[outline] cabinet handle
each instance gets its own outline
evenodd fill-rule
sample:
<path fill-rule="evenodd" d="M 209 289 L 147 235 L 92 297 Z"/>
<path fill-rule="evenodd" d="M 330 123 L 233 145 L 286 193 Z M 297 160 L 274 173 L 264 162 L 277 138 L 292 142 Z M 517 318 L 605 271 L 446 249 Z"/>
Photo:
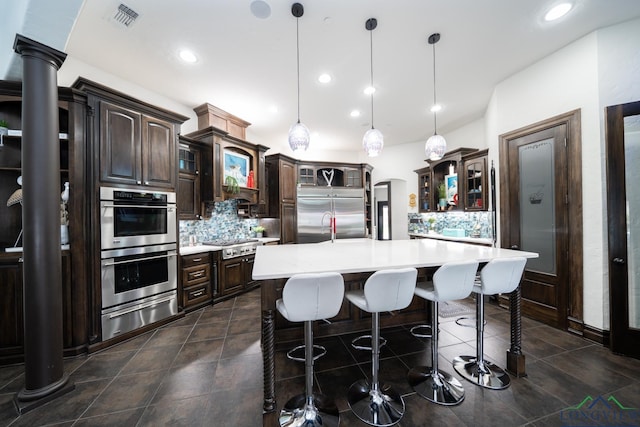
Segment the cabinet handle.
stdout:
<path fill-rule="evenodd" d="M 143 183 L 141 181 L 137 181 L 137 184 L 140 185 Z"/>
<path fill-rule="evenodd" d="M 200 258 L 196 258 L 198 259 L 193 259 L 193 262 L 199 262 L 203 259 Z"/>
<path fill-rule="evenodd" d="M 145 185 L 149 185 L 149 181 L 145 181 Z"/>
<path fill-rule="evenodd" d="M 195 272 L 190 275 L 195 278 L 195 277 L 199 277 L 203 275 L 203 272 Z"/>
<path fill-rule="evenodd" d="M 623 265 L 625 264 L 625 260 L 622 258 L 617 257 L 612 259 L 613 263 Z"/>
<path fill-rule="evenodd" d="M 205 292 L 201 290 L 201 291 L 196 292 L 192 294 L 193 297 L 197 297 L 203 295 L 204 293 Z"/>

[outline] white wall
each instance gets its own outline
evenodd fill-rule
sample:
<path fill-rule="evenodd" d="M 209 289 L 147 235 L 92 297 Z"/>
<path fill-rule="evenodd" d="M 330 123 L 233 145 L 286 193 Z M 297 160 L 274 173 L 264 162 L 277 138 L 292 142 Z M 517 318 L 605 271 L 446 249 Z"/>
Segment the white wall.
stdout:
<path fill-rule="evenodd" d="M 489 158 L 497 160 L 499 135 L 575 109 L 581 109 L 583 198 L 584 258 L 584 323 L 600 329 L 608 329 L 608 293 L 606 213 L 604 155 L 603 98 L 607 98 L 609 104 L 620 102 L 621 94 L 630 99 L 639 99 L 640 93 L 637 89 L 639 48 L 637 42 L 640 38 L 640 20 L 601 30 L 586 36 L 500 83 L 496 87 L 486 113 L 486 138 L 489 143 Z M 622 91 L 616 89 L 620 86 L 625 87 Z"/>

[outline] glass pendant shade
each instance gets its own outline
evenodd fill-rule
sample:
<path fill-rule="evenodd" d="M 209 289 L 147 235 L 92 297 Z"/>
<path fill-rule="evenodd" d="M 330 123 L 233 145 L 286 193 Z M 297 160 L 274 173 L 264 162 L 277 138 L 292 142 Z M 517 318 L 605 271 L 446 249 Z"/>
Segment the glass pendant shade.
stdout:
<path fill-rule="evenodd" d="M 298 121 L 290 127 L 288 137 L 288 142 L 290 147 L 294 152 L 301 151 L 306 151 L 309 146 L 310 142 L 310 133 L 308 129 L 305 125 Z"/>
<path fill-rule="evenodd" d="M 425 154 L 428 160 L 434 161 L 439 160 L 443 157 L 446 151 L 446 141 L 444 137 L 438 134 L 433 134 L 427 141 L 425 145 Z"/>
<path fill-rule="evenodd" d="M 383 136 L 382 132 L 374 128 L 370 128 L 365 134 L 363 138 L 363 147 L 365 151 L 369 157 L 375 157 L 379 155 L 382 151 L 384 145 Z"/>

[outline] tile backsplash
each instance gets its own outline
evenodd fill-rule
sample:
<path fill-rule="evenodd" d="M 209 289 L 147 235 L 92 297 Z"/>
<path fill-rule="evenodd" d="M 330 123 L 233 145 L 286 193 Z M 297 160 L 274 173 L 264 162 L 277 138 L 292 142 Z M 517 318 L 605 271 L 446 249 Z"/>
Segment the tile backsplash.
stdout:
<path fill-rule="evenodd" d="M 189 246 L 189 236 L 193 235 L 199 243 L 204 241 L 219 240 L 228 240 L 255 237 L 255 233 L 251 231 L 254 226 L 258 225 L 258 219 L 253 218 L 247 219 L 238 217 L 237 212 L 237 200 L 228 200 L 223 202 L 207 203 L 207 213 L 208 219 L 196 220 L 183 220 L 179 222 L 180 242 L 181 246 Z"/>
<path fill-rule="evenodd" d="M 436 233 L 441 233 L 445 228 L 450 229 L 465 229 L 465 237 L 470 237 L 474 229 L 479 230 L 480 234 L 480 238 L 493 238 L 492 227 L 492 212 L 486 211 L 480 212 L 451 212 L 429 213 L 408 213 L 408 223 L 409 233 L 427 233 L 430 227 L 429 218 L 435 218 L 434 226 Z"/>

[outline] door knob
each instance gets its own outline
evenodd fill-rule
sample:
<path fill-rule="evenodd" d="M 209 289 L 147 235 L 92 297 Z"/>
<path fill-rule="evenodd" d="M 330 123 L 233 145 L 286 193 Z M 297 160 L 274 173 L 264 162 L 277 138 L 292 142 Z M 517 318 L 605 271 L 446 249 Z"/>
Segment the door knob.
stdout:
<path fill-rule="evenodd" d="M 612 260 L 614 262 L 612 263 L 623 265 L 625 264 L 625 260 L 622 258 L 617 257 Z"/>
<path fill-rule="evenodd" d="M 517 245 L 513 245 L 509 248 L 515 250 L 519 250 L 519 246 Z"/>

